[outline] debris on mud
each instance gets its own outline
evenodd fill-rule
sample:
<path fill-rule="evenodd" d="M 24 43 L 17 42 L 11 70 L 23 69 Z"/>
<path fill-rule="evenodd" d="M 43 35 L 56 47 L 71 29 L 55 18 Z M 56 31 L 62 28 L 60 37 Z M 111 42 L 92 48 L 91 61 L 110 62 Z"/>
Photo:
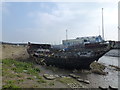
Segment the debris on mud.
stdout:
<path fill-rule="evenodd" d="M 88 84 L 90 84 L 90 81 L 78 78 L 77 81 L 82 82 Z"/>
<path fill-rule="evenodd" d="M 94 62 L 90 64 L 91 72 L 96 74 L 103 75 L 104 75 L 108 74 L 108 72 L 104 72 L 104 70 L 106 67 L 106 66 L 97 62 Z"/>
<path fill-rule="evenodd" d="M 97 62 L 94 62 L 90 64 L 90 68 L 93 69 L 95 69 L 104 70 L 106 66 L 102 64 Z"/>
<path fill-rule="evenodd" d="M 63 76 L 59 76 L 62 78 L 70 78 L 72 77 L 61 75 Z"/>
<path fill-rule="evenodd" d="M 69 76 L 80 82 L 82 82 L 87 84 L 91 83 L 87 80 L 81 79 L 80 76 L 74 74 L 70 74 Z"/>
<path fill-rule="evenodd" d="M 81 77 L 80 76 L 73 74 L 69 74 L 70 78 L 71 77 L 76 79 Z"/>
<path fill-rule="evenodd" d="M 42 65 L 46 65 L 46 63 L 45 63 L 43 58 L 38 58 L 34 57 L 34 59 L 38 65 L 39 64 Z"/>
<path fill-rule="evenodd" d="M 67 85 L 71 88 L 87 88 L 85 86 L 80 83 L 68 83 Z"/>
<path fill-rule="evenodd" d="M 104 90 L 108 90 L 108 88 L 107 87 L 99 86 L 99 89 Z"/>
<path fill-rule="evenodd" d="M 48 80 L 53 80 L 59 77 L 58 75 L 54 75 L 44 74 L 43 77 Z"/>
<path fill-rule="evenodd" d="M 71 72 L 75 73 L 79 71 L 78 70 L 75 69 Z"/>
<path fill-rule="evenodd" d="M 110 89 L 113 90 L 118 90 L 118 88 L 113 86 L 109 86 Z"/>
<path fill-rule="evenodd" d="M 81 73 L 87 74 L 91 74 L 91 71 L 89 70 L 82 70 Z"/>
<path fill-rule="evenodd" d="M 100 89 L 103 90 L 118 90 L 118 88 L 116 87 L 111 86 L 107 87 L 103 86 L 99 86 Z"/>
<path fill-rule="evenodd" d="M 101 70 L 97 69 L 93 69 L 92 71 L 91 69 L 92 73 L 93 73 L 101 75 L 105 75 L 109 73 L 107 72 L 105 72 Z"/>
<path fill-rule="evenodd" d="M 108 66 L 114 67 L 116 71 L 120 71 L 120 67 L 112 65 L 110 65 Z"/>

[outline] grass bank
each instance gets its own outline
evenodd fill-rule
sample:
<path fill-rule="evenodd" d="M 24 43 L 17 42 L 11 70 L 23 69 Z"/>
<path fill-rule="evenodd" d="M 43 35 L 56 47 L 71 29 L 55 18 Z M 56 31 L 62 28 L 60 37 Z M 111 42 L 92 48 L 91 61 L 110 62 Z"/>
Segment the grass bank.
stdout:
<path fill-rule="evenodd" d="M 43 87 L 42 83 L 43 84 L 47 82 L 40 76 L 39 77 L 40 71 L 40 69 L 39 68 L 35 68 L 33 64 L 31 63 L 22 62 L 10 59 L 3 59 L 2 62 L 2 82 L 3 86 L 1 87 L 6 88 L 30 88 Z"/>

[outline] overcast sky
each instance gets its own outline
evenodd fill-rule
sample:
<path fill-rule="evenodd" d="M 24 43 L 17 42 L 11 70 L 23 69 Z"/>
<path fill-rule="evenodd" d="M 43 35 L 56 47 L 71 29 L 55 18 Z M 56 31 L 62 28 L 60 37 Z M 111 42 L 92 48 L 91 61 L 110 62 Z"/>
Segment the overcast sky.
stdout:
<path fill-rule="evenodd" d="M 96 36 L 102 33 L 102 25 L 102 18 L 101 11 L 102 13 L 102 8 L 104 8 L 104 27 L 105 39 L 108 40 L 118 40 L 118 3 L 108 2 L 75 2 L 47 2 L 4 2 L 6 3 L 2 3 L 2 41 L 15 42 L 26 42 L 31 41 L 29 42 L 44 43 L 57 44 L 61 43 L 62 40 L 66 39 L 66 28 L 68 31 L 68 37 L 69 39 L 73 39 L 77 37 L 90 36 Z"/>

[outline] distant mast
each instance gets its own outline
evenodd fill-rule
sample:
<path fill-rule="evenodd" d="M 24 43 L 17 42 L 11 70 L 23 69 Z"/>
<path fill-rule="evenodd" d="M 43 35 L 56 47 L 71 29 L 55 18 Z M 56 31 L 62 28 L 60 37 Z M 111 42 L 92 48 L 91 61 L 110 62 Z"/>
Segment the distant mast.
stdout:
<path fill-rule="evenodd" d="M 103 7 L 102 10 L 102 37 L 104 41 L 104 26 L 103 15 Z"/>
<path fill-rule="evenodd" d="M 66 28 L 66 41 L 68 39 L 67 30 Z"/>
<path fill-rule="evenodd" d="M 98 26 L 98 31 L 100 36 L 100 26 Z"/>

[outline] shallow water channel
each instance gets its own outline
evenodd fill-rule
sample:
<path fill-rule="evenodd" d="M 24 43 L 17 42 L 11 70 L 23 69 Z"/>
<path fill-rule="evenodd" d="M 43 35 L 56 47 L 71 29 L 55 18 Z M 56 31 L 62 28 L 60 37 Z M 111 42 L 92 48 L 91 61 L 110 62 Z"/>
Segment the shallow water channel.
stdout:
<path fill-rule="evenodd" d="M 96 88 L 100 86 L 105 87 L 109 88 L 108 87 L 110 86 L 118 88 L 119 84 L 118 86 L 119 82 L 118 84 L 118 78 L 120 78 L 120 74 L 119 76 L 118 71 L 114 70 L 114 68 L 109 66 L 110 65 L 119 66 L 119 59 L 120 57 L 115 57 L 118 55 L 119 51 L 120 50 L 115 50 L 115 49 L 108 52 L 108 53 L 100 58 L 98 62 L 104 64 L 106 66 L 107 66 L 104 71 L 109 73 L 106 75 L 99 75 L 92 73 L 93 74 L 88 74 L 87 73 L 86 78 L 91 82 L 89 86 L 90 87 Z"/>
<path fill-rule="evenodd" d="M 108 86 L 116 87 L 117 89 L 118 85 L 118 77 L 120 77 L 118 74 L 118 71 L 114 70 L 115 69 L 111 67 L 108 65 L 113 65 L 118 66 L 118 57 L 104 56 L 100 58 L 98 62 L 101 63 L 105 64 L 107 67 L 105 68 L 105 72 L 109 72 L 108 73 L 107 75 L 102 75 L 92 74 L 94 73 L 90 74 L 86 75 L 86 76 L 91 83 L 90 82 L 90 86 L 96 88 L 100 86 L 105 87 L 110 87 Z"/>
<path fill-rule="evenodd" d="M 120 74 L 119 76 L 118 71 L 114 70 L 115 69 L 109 66 L 110 65 L 119 66 L 119 59 L 120 57 L 115 57 L 118 56 L 118 55 L 120 51 L 120 50 L 114 50 L 116 49 L 109 51 L 108 53 L 100 58 L 98 62 L 104 64 L 106 66 L 107 66 L 105 70 L 105 72 L 109 72 L 108 73 L 107 75 L 98 75 L 91 73 L 93 74 L 88 74 L 87 77 L 89 81 L 90 79 L 91 85 L 90 86 L 95 88 L 96 87 L 100 86 L 105 87 L 112 86 L 113 87 L 117 87 L 118 89 L 118 83 L 119 85 L 118 80 L 119 77 L 120 79 Z"/>

